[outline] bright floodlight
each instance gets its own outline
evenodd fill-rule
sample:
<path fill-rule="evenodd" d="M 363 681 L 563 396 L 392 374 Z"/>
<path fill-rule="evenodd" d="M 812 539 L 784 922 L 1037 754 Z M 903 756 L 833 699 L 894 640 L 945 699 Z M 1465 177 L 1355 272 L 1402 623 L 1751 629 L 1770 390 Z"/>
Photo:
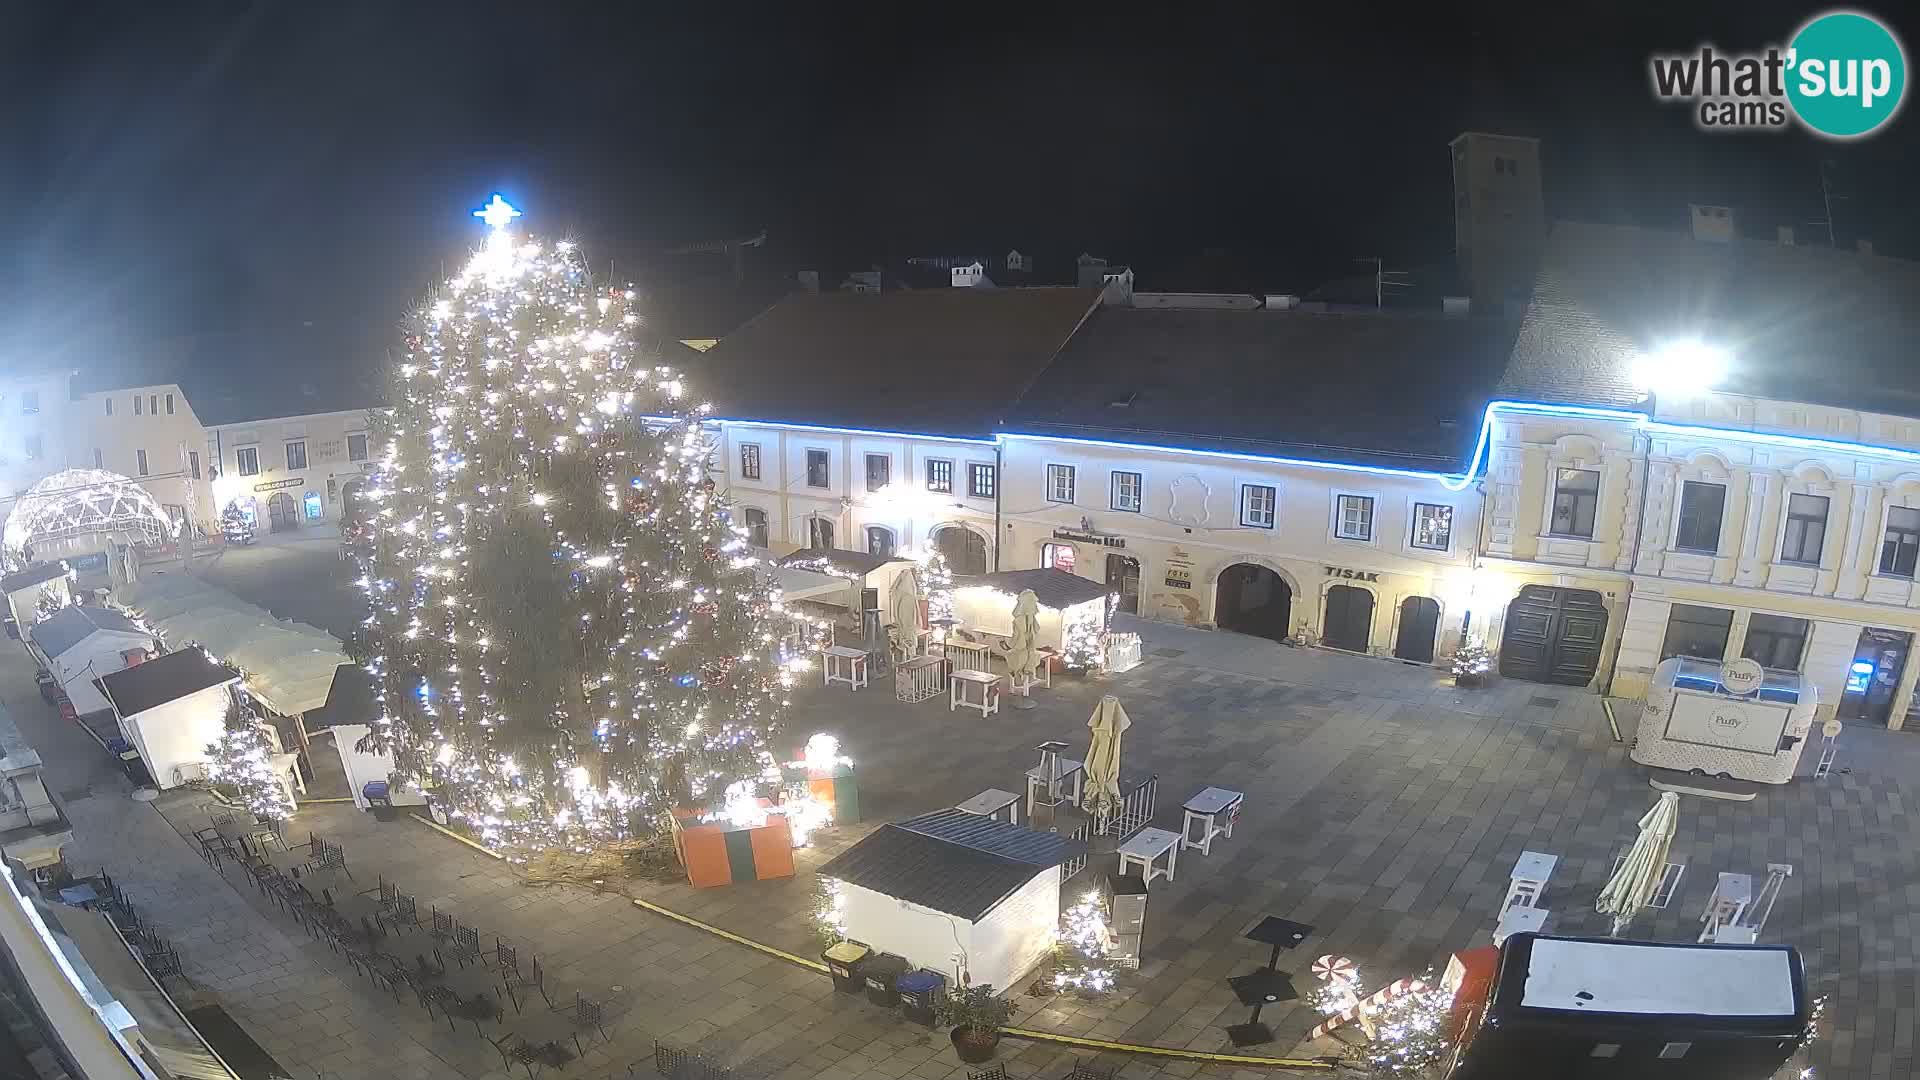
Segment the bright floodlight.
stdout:
<path fill-rule="evenodd" d="M 1728 373 L 1730 359 L 1727 350 L 1690 339 L 1667 344 L 1651 353 L 1641 355 L 1635 360 L 1632 372 L 1635 383 L 1643 389 L 1662 395 L 1681 396 L 1706 392 L 1724 380 Z"/>

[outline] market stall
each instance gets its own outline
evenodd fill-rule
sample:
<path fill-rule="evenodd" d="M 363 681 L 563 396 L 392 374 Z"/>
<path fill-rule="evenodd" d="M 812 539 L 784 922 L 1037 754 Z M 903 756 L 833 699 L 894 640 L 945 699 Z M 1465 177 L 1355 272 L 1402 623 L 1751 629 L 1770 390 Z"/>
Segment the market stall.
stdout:
<path fill-rule="evenodd" d="M 964 636 L 1011 641 L 1015 603 L 1021 592 L 1031 590 L 1039 602 L 1035 643 L 1040 650 L 1052 650 L 1066 667 L 1073 669 L 1099 667 L 1104 663 L 1104 637 L 1114 593 L 1104 584 L 1060 570 L 1048 569 L 1006 571 L 962 579 L 954 590 L 955 617 Z"/>
<path fill-rule="evenodd" d="M 233 687 L 241 681 L 241 673 L 196 648 L 183 648 L 139 665 L 106 675 L 95 682 L 112 706 L 122 738 L 140 755 L 156 785 L 164 791 L 203 774 L 209 746 L 221 738 Z"/>
<path fill-rule="evenodd" d="M 1764 670 L 1752 660 L 1740 659 L 1723 664 L 1692 657 L 1672 657 L 1660 664 L 1650 685 L 1631 752 L 1634 761 L 1651 766 L 1756 782 L 1782 784 L 1793 778 L 1818 706 L 1816 688 L 1797 673 Z"/>
<path fill-rule="evenodd" d="M 333 726 L 330 730 L 354 804 L 359 810 L 370 810 L 373 804 L 368 795 L 369 785 L 385 785 L 373 789 L 375 796 L 389 806 L 412 806 L 425 805 L 427 800 L 423 792 L 391 779 L 390 774 L 394 763 L 391 754 L 359 750 L 358 744 L 372 730 L 368 724 L 343 724 Z"/>
<path fill-rule="evenodd" d="M 137 663 L 157 651 L 153 635 L 137 626 L 121 612 L 104 608 L 73 605 L 30 627 L 29 636 L 33 647 L 68 696 L 76 713 L 85 714 L 109 708 L 107 702 L 93 683 L 93 679 Z"/>
<path fill-rule="evenodd" d="M 904 958 L 911 965 L 948 975 L 950 986 L 990 984 L 1003 990 L 1012 987 L 1049 953 L 1058 921 L 1062 863 L 1085 853 L 1086 844 L 1049 832 L 1038 832 L 957 809 L 946 809 L 883 826 L 821 867 L 819 873 L 837 893 L 845 936 L 876 951 Z"/>

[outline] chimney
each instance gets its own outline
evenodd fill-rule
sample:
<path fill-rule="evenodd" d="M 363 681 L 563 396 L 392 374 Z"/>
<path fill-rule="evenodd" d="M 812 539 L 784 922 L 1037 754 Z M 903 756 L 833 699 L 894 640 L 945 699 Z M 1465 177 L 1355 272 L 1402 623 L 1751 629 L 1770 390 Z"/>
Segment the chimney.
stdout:
<path fill-rule="evenodd" d="M 1443 313 L 1450 317 L 1461 317 L 1469 314 L 1471 301 L 1469 297 L 1457 296 L 1446 296 L 1442 298 Z"/>
<path fill-rule="evenodd" d="M 951 285 L 956 288 L 991 286 L 992 282 L 987 277 L 984 265 L 977 260 L 972 263 L 953 267 L 951 271 Z"/>
<path fill-rule="evenodd" d="M 1779 246 L 1795 246 L 1795 235 L 1793 227 L 1789 226 L 1779 226 L 1777 229 L 1777 237 Z"/>
<path fill-rule="evenodd" d="M 820 290 L 820 276 L 818 270 L 802 270 L 797 272 L 796 277 L 802 290 L 810 294 L 818 294 Z"/>
<path fill-rule="evenodd" d="M 1859 254 L 1867 256 L 1872 256 L 1874 252 L 1873 242 L 1869 239 L 1865 238 L 1860 238 L 1856 240 L 1857 250 Z"/>
<path fill-rule="evenodd" d="M 1116 271 L 1106 273 L 1103 278 L 1104 284 L 1102 299 L 1102 305 L 1117 305 L 1128 306 L 1132 305 L 1134 276 L 1131 268 L 1123 267 Z"/>
<path fill-rule="evenodd" d="M 1269 310 L 1287 311 L 1295 309 L 1299 303 L 1299 296 L 1290 294 L 1270 294 L 1265 297 L 1265 307 Z"/>
<path fill-rule="evenodd" d="M 1730 243 L 1735 237 L 1733 210 L 1729 207 L 1698 204 L 1690 204 L 1693 238 L 1698 241 L 1720 243 Z"/>

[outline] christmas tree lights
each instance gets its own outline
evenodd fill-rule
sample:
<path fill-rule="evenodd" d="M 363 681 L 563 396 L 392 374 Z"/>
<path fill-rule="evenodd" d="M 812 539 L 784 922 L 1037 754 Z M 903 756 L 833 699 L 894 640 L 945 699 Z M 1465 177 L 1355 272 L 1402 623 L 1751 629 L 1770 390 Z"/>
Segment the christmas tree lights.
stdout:
<path fill-rule="evenodd" d="M 1087 994 L 1105 994 L 1113 989 L 1116 976 L 1106 960 L 1114 946 L 1105 904 L 1099 892 L 1091 892 L 1065 913 L 1056 939 L 1054 985 L 1057 990 L 1071 989 Z"/>
<path fill-rule="evenodd" d="M 231 691 L 221 737 L 208 746 L 208 780 L 236 788 L 238 802 L 259 819 L 282 821 L 293 816 L 295 806 L 272 763 L 273 742 L 254 712 L 249 699 L 238 689 Z"/>
<path fill-rule="evenodd" d="M 1483 639 L 1476 636 L 1463 640 L 1452 656 L 1450 668 L 1457 685 L 1476 685 L 1485 680 L 1492 670 L 1494 658 Z"/>
<path fill-rule="evenodd" d="M 492 229 L 486 243 L 429 303 L 409 339 L 385 415 L 377 414 L 378 471 L 366 492 L 366 527 L 356 549 L 369 606 L 362 651 L 381 710 L 368 741 L 485 843 L 517 855 L 538 848 L 580 852 L 658 833 L 672 804 L 716 802 L 731 785 L 758 777 L 772 760 L 767 748 L 788 703 L 792 674 L 779 662 L 776 630 L 788 614 L 707 475 L 702 415 L 674 370 L 647 363 L 632 339 L 639 320 L 632 290 L 596 288 L 576 248 L 516 237 L 511 207 L 498 200 L 479 213 Z"/>
<path fill-rule="evenodd" d="M 910 554 L 914 562 L 922 595 L 926 597 L 929 624 L 935 627 L 936 640 L 944 640 L 944 630 L 954 623 L 953 576 L 946 557 L 935 547 L 929 546 Z"/>
<path fill-rule="evenodd" d="M 1366 1026 L 1372 1038 L 1349 1053 L 1353 1060 L 1365 1068 L 1369 1076 L 1383 1080 L 1433 1076 L 1454 1048 L 1449 1034 L 1452 993 L 1433 984 L 1430 972 L 1425 987 L 1368 1007 L 1371 1023 Z"/>

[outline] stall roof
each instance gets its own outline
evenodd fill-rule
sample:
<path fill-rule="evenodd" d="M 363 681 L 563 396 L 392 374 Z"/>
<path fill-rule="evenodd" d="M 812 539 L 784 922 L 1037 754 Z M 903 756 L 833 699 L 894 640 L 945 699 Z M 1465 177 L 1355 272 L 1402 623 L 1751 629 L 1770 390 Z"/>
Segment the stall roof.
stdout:
<path fill-rule="evenodd" d="M 891 562 L 906 561 L 896 557 L 876 555 L 863 552 L 840 549 L 801 549 L 781 558 L 778 564 L 783 567 L 807 568 L 809 564 L 822 564 L 834 571 L 863 577 L 878 568 Z"/>
<path fill-rule="evenodd" d="M 9 593 L 24 589 L 65 576 L 69 571 L 67 564 L 59 559 L 51 562 L 37 564 L 4 576 L 0 578 L 0 592 Z"/>
<path fill-rule="evenodd" d="M 1043 833 L 954 809 L 945 809 L 900 822 L 887 824 L 821 867 L 819 874 L 967 920 L 977 920 L 1041 872 L 1086 851 L 1086 844 L 1049 832 Z"/>
<path fill-rule="evenodd" d="M 98 607 L 70 605 L 29 629 L 29 635 L 34 644 L 50 658 L 63 654 L 97 632 L 106 631 L 151 638 L 121 612 Z"/>
<path fill-rule="evenodd" d="M 784 565 L 765 549 L 755 547 L 754 552 L 766 565 L 766 571 L 780 589 L 784 600 L 790 602 L 808 599 L 820 599 L 836 595 L 844 597 L 849 587 L 846 579 L 809 570 Z"/>
<path fill-rule="evenodd" d="M 325 631 L 303 623 L 284 620 L 192 575 L 169 574 L 124 585 L 115 590 L 115 600 L 144 617 L 174 648 L 192 642 L 246 671 L 248 689 L 270 709 L 284 715 L 302 714 L 321 708 L 327 701 L 337 668 L 350 663 L 338 641 Z"/>
<path fill-rule="evenodd" d="M 1005 571 L 961 579 L 956 582 L 958 588 L 987 587 L 1016 596 L 1022 591 L 1031 589 L 1042 606 L 1058 610 L 1062 610 L 1106 596 L 1112 591 L 1109 586 L 1075 574 L 1053 568 Z"/>
<path fill-rule="evenodd" d="M 122 716 L 134 716 L 206 688 L 241 679 L 240 671 L 211 658 L 199 649 L 184 648 L 127 669 L 110 673 L 94 681 L 108 696 Z"/>

